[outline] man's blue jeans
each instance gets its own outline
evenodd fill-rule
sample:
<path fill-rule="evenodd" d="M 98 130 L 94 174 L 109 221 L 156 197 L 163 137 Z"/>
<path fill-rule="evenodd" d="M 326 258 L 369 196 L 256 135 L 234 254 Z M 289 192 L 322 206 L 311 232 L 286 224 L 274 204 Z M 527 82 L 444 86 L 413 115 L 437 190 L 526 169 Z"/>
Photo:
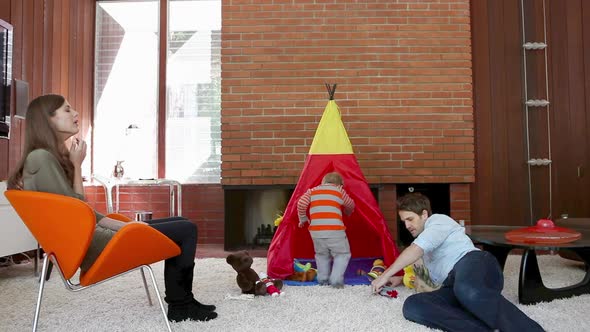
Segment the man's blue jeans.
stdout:
<path fill-rule="evenodd" d="M 468 253 L 457 262 L 440 289 L 432 292 L 415 294 L 407 298 L 403 306 L 403 314 L 406 319 L 433 328 L 441 329 L 447 331 L 488 331 L 492 330 L 525 332 L 532 331 L 543 331 L 542 327 L 520 310 L 516 306 L 501 295 L 504 279 L 499 264 L 493 255 L 484 251 L 473 251 Z"/>

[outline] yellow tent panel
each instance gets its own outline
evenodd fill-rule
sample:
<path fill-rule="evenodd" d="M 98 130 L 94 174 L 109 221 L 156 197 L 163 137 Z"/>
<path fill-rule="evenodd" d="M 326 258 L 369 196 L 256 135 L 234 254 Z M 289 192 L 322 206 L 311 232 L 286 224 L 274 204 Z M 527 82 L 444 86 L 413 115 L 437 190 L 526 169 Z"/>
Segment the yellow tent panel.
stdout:
<path fill-rule="evenodd" d="M 353 149 L 345 128 L 341 119 L 340 112 L 338 106 L 334 100 L 329 100 L 329 101 L 325 108 L 324 112 L 316 130 L 314 138 L 309 151 L 309 154 L 354 154 Z"/>

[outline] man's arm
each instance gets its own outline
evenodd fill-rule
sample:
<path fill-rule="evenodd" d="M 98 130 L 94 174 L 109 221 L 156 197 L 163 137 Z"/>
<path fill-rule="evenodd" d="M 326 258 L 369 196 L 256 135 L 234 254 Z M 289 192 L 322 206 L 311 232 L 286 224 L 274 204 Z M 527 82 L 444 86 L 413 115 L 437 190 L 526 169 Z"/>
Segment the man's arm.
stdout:
<path fill-rule="evenodd" d="M 372 281 L 371 286 L 373 292 L 375 293 L 379 292 L 384 285 L 386 285 L 390 278 L 405 267 L 414 263 L 423 256 L 424 252 L 422 248 L 412 243 L 412 244 L 403 251 L 397 258 L 392 265 L 391 265 L 376 279 Z"/>

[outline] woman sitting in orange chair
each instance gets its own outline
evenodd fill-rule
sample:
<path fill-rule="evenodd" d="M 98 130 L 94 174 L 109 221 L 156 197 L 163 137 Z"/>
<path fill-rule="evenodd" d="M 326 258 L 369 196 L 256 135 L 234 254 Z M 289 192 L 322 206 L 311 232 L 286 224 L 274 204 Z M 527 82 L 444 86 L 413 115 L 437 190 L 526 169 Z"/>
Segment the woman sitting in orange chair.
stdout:
<path fill-rule="evenodd" d="M 86 154 L 86 142 L 74 137 L 69 151 L 65 142 L 79 132 L 78 114 L 62 95 L 47 94 L 36 98 L 29 104 L 26 115 L 25 144 L 22 158 L 8 181 L 8 188 L 55 193 L 84 200 L 84 193 L 82 181 L 81 166 Z M 180 217 L 171 218 L 150 220 L 149 225 L 162 233 L 175 242 L 181 248 L 181 254 L 165 261 L 164 275 L 165 283 L 165 300 L 168 304 L 168 320 L 173 321 L 193 320 L 204 321 L 216 318 L 215 306 L 202 304 L 195 299 L 192 292 L 193 275 L 197 236 L 197 227 L 187 219 Z M 106 217 L 95 211 L 97 224 L 89 249 L 81 265 L 82 270 L 88 269 L 96 259 L 117 230 L 128 223 Z"/>

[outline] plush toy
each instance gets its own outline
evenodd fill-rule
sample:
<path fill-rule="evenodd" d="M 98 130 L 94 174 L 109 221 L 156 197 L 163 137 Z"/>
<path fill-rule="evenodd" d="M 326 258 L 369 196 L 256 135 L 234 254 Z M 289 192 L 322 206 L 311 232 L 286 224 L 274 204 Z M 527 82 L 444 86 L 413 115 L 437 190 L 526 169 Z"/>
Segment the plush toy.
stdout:
<path fill-rule="evenodd" d="M 311 268 L 311 263 L 309 262 L 305 264 L 305 265 L 301 263 L 296 259 L 294 261 L 294 268 L 295 272 L 305 272 Z"/>
<path fill-rule="evenodd" d="M 274 224 L 277 228 L 280 225 L 283 220 L 283 215 L 281 214 L 277 214 L 277 218 L 274 220 Z"/>
<path fill-rule="evenodd" d="M 414 288 L 415 276 L 412 265 L 409 265 L 404 268 L 403 284 L 407 287 L 411 289 L 413 289 Z"/>
<path fill-rule="evenodd" d="M 291 275 L 286 278 L 288 280 L 303 282 L 315 281 L 317 276 L 317 270 L 312 268 L 304 272 L 295 272 Z"/>
<path fill-rule="evenodd" d="M 371 270 L 367 275 L 373 280 L 377 278 L 384 272 L 386 268 L 384 263 L 382 259 L 377 259 L 373 262 L 373 266 Z"/>
<path fill-rule="evenodd" d="M 294 260 L 294 270 L 295 272 L 291 275 L 286 278 L 290 280 L 302 282 L 313 281 L 317 279 L 317 270 L 311 267 L 311 263 L 303 264 L 298 261 L 299 260 Z"/>
<path fill-rule="evenodd" d="M 261 283 L 265 285 L 267 294 L 271 295 L 273 297 L 280 296 L 282 296 L 286 293 L 280 291 L 274 284 L 272 279 L 268 278 L 267 274 L 263 272 L 260 272 L 259 274 L 260 280 L 256 283 Z"/>
<path fill-rule="evenodd" d="M 248 294 L 263 295 L 267 294 L 267 284 L 258 282 L 260 280 L 259 276 L 251 267 L 253 260 L 247 251 L 240 251 L 235 253 L 234 253 L 227 256 L 226 261 L 237 273 L 236 281 L 243 294 Z M 271 279 L 272 284 L 279 290 L 282 289 L 283 284 L 282 280 Z"/>

